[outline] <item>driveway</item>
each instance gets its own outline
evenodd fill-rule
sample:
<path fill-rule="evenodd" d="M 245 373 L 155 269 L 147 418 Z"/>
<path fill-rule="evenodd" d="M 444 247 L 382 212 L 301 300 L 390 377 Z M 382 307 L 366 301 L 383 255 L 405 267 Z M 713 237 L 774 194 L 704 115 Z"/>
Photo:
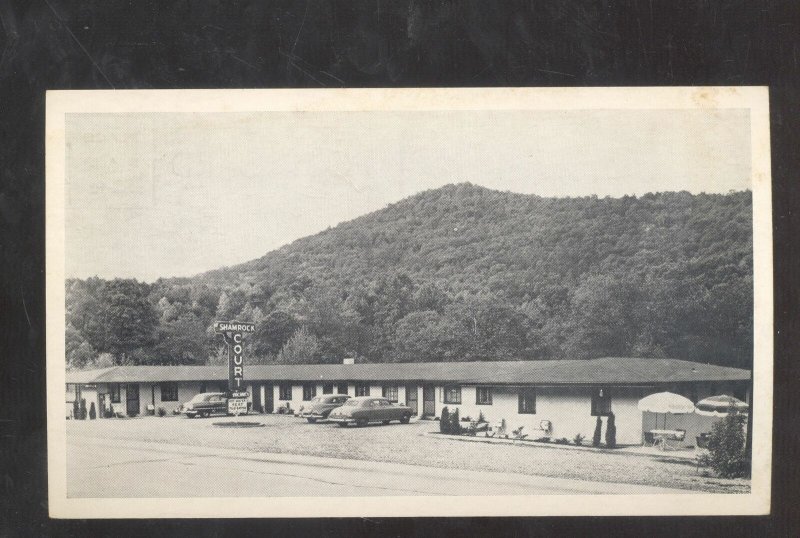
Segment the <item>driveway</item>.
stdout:
<path fill-rule="evenodd" d="M 745 493 L 749 491 L 749 482 L 744 480 L 724 480 L 700 476 L 693 462 L 614 452 L 598 452 L 567 450 L 536 444 L 499 445 L 447 439 L 427 434 L 438 430 L 438 423 L 433 421 L 413 421 L 407 425 L 398 424 L 370 426 L 362 428 L 340 428 L 332 424 L 309 424 L 301 419 L 279 415 L 252 415 L 236 419 L 232 417 L 213 417 L 206 419 L 187 419 L 183 417 L 147 417 L 128 419 L 107 419 L 91 421 L 68 421 L 67 426 L 67 443 L 81 439 L 112 440 L 156 443 L 164 446 L 171 445 L 233 450 L 246 454 L 279 454 L 410 465 L 458 471 L 489 472 L 615 484 L 628 484 L 633 487 L 629 492 L 636 493 L 636 486 L 690 490 L 698 492 Z M 263 427 L 241 429 L 220 427 L 213 424 L 242 420 L 262 423 Z M 75 459 L 82 451 L 79 446 L 70 458 Z"/>
<path fill-rule="evenodd" d="M 268 453 L 149 442 L 92 438 L 76 436 L 68 441 L 67 494 L 70 498 L 100 498 L 252 497 L 401 496 L 434 495 L 440 496 L 562 494 L 691 493 L 680 490 L 482 471 L 461 471 L 403 464 Z"/>

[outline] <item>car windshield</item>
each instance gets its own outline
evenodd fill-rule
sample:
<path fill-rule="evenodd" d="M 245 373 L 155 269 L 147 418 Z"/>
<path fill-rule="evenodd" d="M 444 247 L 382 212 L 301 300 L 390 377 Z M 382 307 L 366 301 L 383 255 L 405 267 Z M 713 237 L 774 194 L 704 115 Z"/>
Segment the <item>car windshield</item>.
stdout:
<path fill-rule="evenodd" d="M 354 399 L 350 399 L 343 404 L 343 406 L 358 406 L 360 402 L 359 401 Z"/>
<path fill-rule="evenodd" d="M 211 395 L 212 394 L 202 393 L 195 396 L 189 401 L 194 402 L 206 401 Z"/>
<path fill-rule="evenodd" d="M 322 398 L 318 396 L 311 398 L 311 402 L 318 402 L 322 401 Z"/>

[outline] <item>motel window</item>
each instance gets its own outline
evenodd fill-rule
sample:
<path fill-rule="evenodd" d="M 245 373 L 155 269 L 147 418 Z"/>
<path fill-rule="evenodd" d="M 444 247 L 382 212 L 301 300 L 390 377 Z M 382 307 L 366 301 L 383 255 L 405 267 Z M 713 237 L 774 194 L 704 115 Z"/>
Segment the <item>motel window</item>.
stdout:
<path fill-rule="evenodd" d="M 303 384 L 303 401 L 309 401 L 316 396 L 316 384 Z"/>
<path fill-rule="evenodd" d="M 339 394 L 348 394 L 348 386 L 346 383 L 342 383 L 338 385 L 337 392 Z"/>
<path fill-rule="evenodd" d="M 176 382 L 165 382 L 161 384 L 161 402 L 167 402 L 178 401 L 178 386 Z"/>
<path fill-rule="evenodd" d="M 444 403 L 451 404 L 461 404 L 461 386 L 451 386 L 449 387 L 445 387 L 444 392 Z"/>
<path fill-rule="evenodd" d="M 601 389 L 594 392 L 592 396 L 591 405 L 591 416 L 607 416 L 611 414 L 611 397 L 609 394 L 607 389 Z"/>
<path fill-rule="evenodd" d="M 398 402 L 398 386 L 383 386 L 382 393 L 383 397 L 392 402 Z"/>
<path fill-rule="evenodd" d="M 323 388 L 322 390 L 323 394 L 332 394 L 333 392 L 333 384 L 331 383 L 326 383 L 328 384 L 323 384 Z"/>
<path fill-rule="evenodd" d="M 368 384 L 364 383 L 357 383 L 355 387 L 355 395 L 358 396 L 369 396 L 370 394 L 370 388 Z"/>
<path fill-rule="evenodd" d="M 279 386 L 279 400 L 292 400 L 292 387 L 290 383 L 284 383 Z"/>
<path fill-rule="evenodd" d="M 120 392 L 120 384 L 114 383 L 109 385 L 110 398 L 112 403 L 121 403 Z"/>
<path fill-rule="evenodd" d="M 536 414 L 536 392 L 534 388 L 521 389 L 518 395 L 518 414 Z"/>
<path fill-rule="evenodd" d="M 476 387 L 476 404 L 481 405 L 492 405 L 492 391 L 490 387 Z"/>

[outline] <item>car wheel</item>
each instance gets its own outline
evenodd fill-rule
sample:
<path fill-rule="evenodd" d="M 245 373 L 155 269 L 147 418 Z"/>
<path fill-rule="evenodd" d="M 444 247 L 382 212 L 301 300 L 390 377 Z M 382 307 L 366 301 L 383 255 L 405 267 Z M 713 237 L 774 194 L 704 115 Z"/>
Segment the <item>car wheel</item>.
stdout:
<path fill-rule="evenodd" d="M 383 425 L 388 425 L 390 422 L 390 420 L 385 420 L 383 421 L 382 422 Z"/>
<path fill-rule="evenodd" d="M 186 414 L 186 417 L 190 419 L 192 419 L 196 416 L 192 414 Z"/>
<path fill-rule="evenodd" d="M 406 415 L 408 416 L 403 416 L 400 420 L 401 423 L 404 424 L 408 424 L 410 421 L 410 416 Z"/>
<path fill-rule="evenodd" d="M 338 425 L 339 427 L 346 428 L 348 426 L 347 423 L 343 422 L 339 422 Z"/>
<path fill-rule="evenodd" d="M 367 426 L 368 422 L 366 419 L 360 419 L 356 420 L 356 425 L 359 427 L 363 427 Z"/>
<path fill-rule="evenodd" d="M 307 418 L 308 423 L 314 424 L 318 420 L 315 418 Z"/>

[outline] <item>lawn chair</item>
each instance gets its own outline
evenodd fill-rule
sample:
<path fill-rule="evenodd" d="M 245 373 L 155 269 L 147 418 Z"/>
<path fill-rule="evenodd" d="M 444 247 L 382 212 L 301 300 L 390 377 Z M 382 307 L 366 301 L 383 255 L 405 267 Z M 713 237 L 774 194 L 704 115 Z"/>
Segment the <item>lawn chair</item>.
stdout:
<path fill-rule="evenodd" d="M 499 422 L 495 424 L 495 426 L 490 429 L 487 429 L 486 436 L 488 437 L 509 438 L 505 418 Z"/>
<path fill-rule="evenodd" d="M 512 431 L 513 441 L 522 440 L 529 436 L 527 435 L 529 434 L 524 434 L 522 433 L 524 426 L 521 426 L 517 429 Z"/>

